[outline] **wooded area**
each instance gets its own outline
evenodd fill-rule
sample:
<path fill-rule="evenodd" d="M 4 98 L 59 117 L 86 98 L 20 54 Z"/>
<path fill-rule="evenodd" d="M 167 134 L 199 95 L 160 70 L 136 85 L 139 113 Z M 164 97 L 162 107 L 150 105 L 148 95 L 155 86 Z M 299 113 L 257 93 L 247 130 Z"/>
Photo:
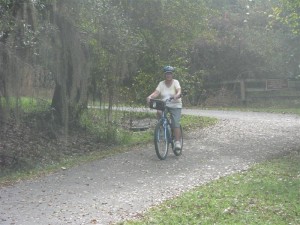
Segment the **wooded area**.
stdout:
<path fill-rule="evenodd" d="M 180 80 L 182 87 L 187 94 L 185 98 L 192 105 L 204 103 L 211 95 L 215 95 L 220 90 L 207 84 L 243 79 L 284 79 L 295 80 L 300 78 L 300 27 L 299 23 L 300 3 L 296 0 L 226 0 L 222 1 L 216 0 L 207 1 L 203 0 L 57 0 L 0 0 L 0 119 L 2 128 L 10 118 L 19 118 L 23 112 L 19 102 L 22 97 L 29 97 L 51 103 L 45 115 L 68 132 L 69 126 L 74 126 L 87 108 L 89 102 L 100 102 L 100 105 L 108 104 L 109 109 L 121 102 L 127 104 L 144 104 L 145 98 L 155 87 L 162 78 L 162 66 L 171 65 L 176 66 L 176 78 Z M 112 120 L 109 111 L 106 118 L 108 122 Z"/>

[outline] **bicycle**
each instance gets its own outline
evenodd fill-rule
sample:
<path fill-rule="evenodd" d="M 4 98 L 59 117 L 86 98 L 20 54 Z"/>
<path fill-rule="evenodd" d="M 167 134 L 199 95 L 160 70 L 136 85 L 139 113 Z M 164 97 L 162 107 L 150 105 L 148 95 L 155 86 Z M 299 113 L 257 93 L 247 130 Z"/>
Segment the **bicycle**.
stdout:
<path fill-rule="evenodd" d="M 183 142 L 183 134 L 181 124 L 180 127 L 181 136 L 180 140 L 181 144 L 181 149 L 175 149 L 175 139 L 172 128 L 171 124 L 171 120 L 168 115 L 166 103 L 172 100 L 172 98 L 170 98 L 165 101 L 156 99 L 150 99 L 150 108 L 162 111 L 162 115 L 160 119 L 158 121 L 155 128 L 154 137 L 154 141 L 156 154 L 160 160 L 165 160 L 168 154 L 169 147 L 170 143 L 173 151 L 173 152 L 176 156 L 180 156 L 182 154 Z"/>

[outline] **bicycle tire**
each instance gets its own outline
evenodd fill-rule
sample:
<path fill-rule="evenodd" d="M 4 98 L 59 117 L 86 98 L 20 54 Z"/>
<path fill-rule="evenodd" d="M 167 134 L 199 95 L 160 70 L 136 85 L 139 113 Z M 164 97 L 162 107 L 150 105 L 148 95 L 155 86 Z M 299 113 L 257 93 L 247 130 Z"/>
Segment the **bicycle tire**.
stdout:
<path fill-rule="evenodd" d="M 154 141 L 156 154 L 159 159 L 162 160 L 166 159 L 168 152 L 169 145 L 168 134 L 165 134 L 165 131 L 163 125 L 161 121 L 159 121 L 156 126 L 155 128 L 154 137 Z M 168 127 L 169 129 L 169 124 Z"/>
<path fill-rule="evenodd" d="M 173 152 L 176 156 L 180 156 L 182 154 L 183 144 L 183 132 L 181 124 L 180 126 L 181 138 L 180 139 L 181 145 L 181 149 L 175 149 L 175 147 L 173 144 Z"/>

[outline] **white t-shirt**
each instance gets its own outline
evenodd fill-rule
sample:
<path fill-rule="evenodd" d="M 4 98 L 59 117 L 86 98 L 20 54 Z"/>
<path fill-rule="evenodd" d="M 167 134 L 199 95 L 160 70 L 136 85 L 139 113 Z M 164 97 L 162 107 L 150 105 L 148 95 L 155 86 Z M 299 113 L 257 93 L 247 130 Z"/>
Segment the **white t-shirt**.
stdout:
<path fill-rule="evenodd" d="M 167 87 L 165 83 L 165 81 L 161 81 L 158 85 L 156 89 L 160 94 L 161 99 L 164 100 L 169 99 L 169 98 L 174 96 L 177 92 L 176 90 L 179 88 L 181 88 L 179 81 L 175 79 L 173 79 L 173 81 L 170 87 Z M 180 98 L 176 100 L 172 100 L 168 102 L 167 103 L 166 105 L 171 108 L 182 108 L 182 102 L 181 98 Z"/>

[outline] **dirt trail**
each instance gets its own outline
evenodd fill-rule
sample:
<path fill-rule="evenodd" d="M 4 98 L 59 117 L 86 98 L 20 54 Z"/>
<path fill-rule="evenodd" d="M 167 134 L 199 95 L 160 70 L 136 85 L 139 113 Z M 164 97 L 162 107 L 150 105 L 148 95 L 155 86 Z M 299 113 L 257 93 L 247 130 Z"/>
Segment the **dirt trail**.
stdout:
<path fill-rule="evenodd" d="M 129 152 L 69 169 L 35 180 L 22 182 L 10 187 L 0 188 L 0 224 L 13 224 L 22 225 L 49 224 L 53 225 L 62 224 L 108 224 L 134 217 L 148 208 L 194 187 L 226 175 L 246 169 L 255 163 L 286 153 L 300 146 L 299 132 L 300 128 L 300 116 L 259 113 L 190 110 L 184 109 L 183 113 L 196 115 L 217 117 L 221 120 L 216 126 L 192 132 L 185 135 L 184 151 L 182 156 L 176 158 L 171 152 L 166 160 L 162 161 L 157 159 L 152 144 L 133 149 Z"/>

